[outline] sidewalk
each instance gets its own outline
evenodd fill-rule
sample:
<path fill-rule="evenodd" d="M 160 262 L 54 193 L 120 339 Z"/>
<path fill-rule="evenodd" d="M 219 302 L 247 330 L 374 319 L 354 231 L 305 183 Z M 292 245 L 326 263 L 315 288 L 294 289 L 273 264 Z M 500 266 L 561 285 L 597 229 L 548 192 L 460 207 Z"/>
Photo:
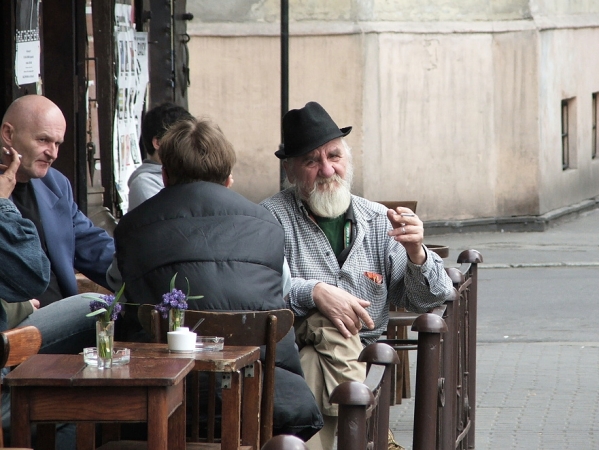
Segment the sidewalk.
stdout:
<path fill-rule="evenodd" d="M 426 243 L 447 245 L 451 251 L 445 265 L 453 267 L 460 251 L 470 248 L 476 249 L 483 255 L 484 263 L 480 265 L 477 364 L 476 450 L 527 449 L 599 449 L 599 391 L 597 384 L 599 369 L 599 310 L 597 306 L 599 270 L 599 210 L 593 210 L 543 232 L 517 233 L 474 233 L 430 236 Z M 409 399 L 391 409 L 391 426 L 398 442 L 411 450 L 412 439 L 413 401 Z M 409 352 L 413 384 L 415 380 L 415 352 Z"/>

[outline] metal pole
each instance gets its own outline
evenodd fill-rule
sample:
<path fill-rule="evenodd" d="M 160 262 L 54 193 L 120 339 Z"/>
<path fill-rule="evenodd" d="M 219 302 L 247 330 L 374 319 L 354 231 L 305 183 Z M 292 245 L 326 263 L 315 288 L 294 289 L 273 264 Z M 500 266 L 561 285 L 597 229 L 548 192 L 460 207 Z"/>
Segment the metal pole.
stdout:
<path fill-rule="evenodd" d="M 281 119 L 288 110 L 289 106 L 289 34 L 288 24 L 289 20 L 289 5 L 288 0 L 281 0 Z M 280 189 L 283 189 L 285 178 L 285 173 L 281 159 L 280 164 Z M 283 143 L 282 126 L 281 128 L 281 142 L 279 148 L 282 149 Z"/>

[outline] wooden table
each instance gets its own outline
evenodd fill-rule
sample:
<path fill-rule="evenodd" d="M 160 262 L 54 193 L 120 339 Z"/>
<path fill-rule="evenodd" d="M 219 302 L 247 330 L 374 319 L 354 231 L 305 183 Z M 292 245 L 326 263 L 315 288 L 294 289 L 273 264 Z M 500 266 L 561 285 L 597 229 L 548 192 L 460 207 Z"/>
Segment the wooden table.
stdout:
<path fill-rule="evenodd" d="M 77 429 L 86 431 L 84 439 L 78 435 L 78 446 L 93 449 L 95 442 L 95 422 L 148 422 L 148 450 L 185 449 L 185 376 L 195 367 L 192 358 L 132 358 L 129 364 L 106 370 L 99 370 L 84 363 L 82 355 L 53 355 L 39 354 L 31 357 L 6 376 L 4 382 L 11 387 L 11 445 L 17 447 L 31 447 L 30 423 L 35 422 L 84 422 L 85 426 Z"/>
<path fill-rule="evenodd" d="M 193 357 L 195 361 L 194 372 L 222 373 L 222 409 L 221 432 L 221 450 L 259 449 L 261 378 L 260 347 L 251 346 L 225 346 L 223 351 L 215 352 L 207 351 L 181 354 L 169 352 L 166 344 L 158 343 L 121 343 L 116 346 L 131 348 L 131 357 L 155 358 L 159 359 L 176 357 L 185 358 Z M 198 414 L 199 405 L 195 401 L 192 408 L 197 408 L 193 414 Z M 197 440 L 197 430 L 192 430 L 192 440 Z"/>

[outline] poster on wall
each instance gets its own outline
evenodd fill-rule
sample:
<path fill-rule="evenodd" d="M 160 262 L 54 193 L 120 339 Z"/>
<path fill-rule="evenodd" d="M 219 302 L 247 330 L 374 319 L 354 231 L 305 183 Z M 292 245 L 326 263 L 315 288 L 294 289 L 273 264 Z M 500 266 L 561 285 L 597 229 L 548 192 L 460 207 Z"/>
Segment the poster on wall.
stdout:
<path fill-rule="evenodd" d="M 18 86 L 34 83 L 39 83 L 40 79 L 40 60 L 41 56 L 40 49 L 39 18 L 39 0 L 17 0 L 16 5 L 16 32 L 15 40 L 16 44 L 15 59 L 15 81 Z"/>
<path fill-rule="evenodd" d="M 114 122 L 113 156 L 115 173 L 114 173 L 116 189 L 120 199 L 120 209 L 123 214 L 127 212 L 128 206 L 128 188 L 127 181 L 134 170 L 142 163 L 141 152 L 139 146 L 141 119 L 149 77 L 148 73 L 147 32 L 136 32 L 132 16 L 132 5 L 117 4 L 115 6 L 115 50 L 116 56 L 117 99 Z"/>

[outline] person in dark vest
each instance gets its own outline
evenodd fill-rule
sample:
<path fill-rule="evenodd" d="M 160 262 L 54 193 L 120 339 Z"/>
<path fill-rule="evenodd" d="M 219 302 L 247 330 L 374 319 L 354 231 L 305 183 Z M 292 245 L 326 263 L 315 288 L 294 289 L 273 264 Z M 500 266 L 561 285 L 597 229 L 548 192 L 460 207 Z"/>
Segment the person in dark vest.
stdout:
<path fill-rule="evenodd" d="M 231 172 L 236 159 L 233 147 L 216 124 L 208 119 L 180 121 L 170 127 L 162 138 L 159 150 L 165 189 L 123 216 L 115 230 L 116 259 L 128 303 L 161 303 L 163 293 L 168 292 L 171 278 L 177 273 L 177 280 L 189 280 L 190 295 L 204 295 L 201 299 L 189 300 L 189 309 L 225 311 L 230 310 L 268 310 L 286 308 L 283 295 L 284 235 L 282 227 L 267 210 L 229 189 L 232 182 Z M 313 396 L 304 379 L 293 329 L 277 345 L 275 388 L 274 434 L 292 434 L 307 440 L 322 427 L 322 418 Z M 134 306 L 127 304 L 123 332 L 127 339 L 145 339 Z"/>

